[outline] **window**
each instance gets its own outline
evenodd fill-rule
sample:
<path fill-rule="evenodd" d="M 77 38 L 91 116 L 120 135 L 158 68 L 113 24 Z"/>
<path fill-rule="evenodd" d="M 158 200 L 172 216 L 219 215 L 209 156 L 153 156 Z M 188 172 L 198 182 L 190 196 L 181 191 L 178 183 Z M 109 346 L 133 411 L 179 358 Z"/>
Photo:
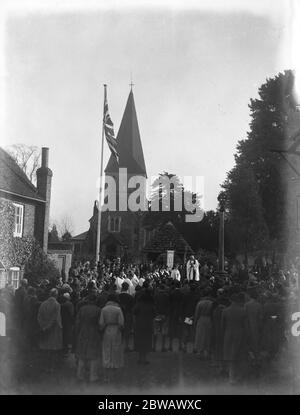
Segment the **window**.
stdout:
<path fill-rule="evenodd" d="M 13 232 L 13 236 L 16 237 L 22 237 L 23 231 L 23 220 L 24 206 L 19 204 L 14 203 L 15 211 L 14 234 Z"/>
<path fill-rule="evenodd" d="M 2 312 L 0 312 L 0 336 L 2 337 L 6 336 L 6 317 L 4 313 Z"/>
<path fill-rule="evenodd" d="M 9 275 L 8 282 L 10 286 L 11 284 L 13 288 L 16 289 L 19 287 L 20 275 L 20 269 L 17 267 L 11 267 L 9 271 Z"/>
<path fill-rule="evenodd" d="M 108 231 L 111 232 L 120 232 L 121 224 L 121 218 L 119 217 L 109 217 L 108 220 Z"/>
<path fill-rule="evenodd" d="M 6 275 L 6 270 L 4 268 L 0 268 L 0 289 L 4 288 L 6 285 L 7 276 Z"/>

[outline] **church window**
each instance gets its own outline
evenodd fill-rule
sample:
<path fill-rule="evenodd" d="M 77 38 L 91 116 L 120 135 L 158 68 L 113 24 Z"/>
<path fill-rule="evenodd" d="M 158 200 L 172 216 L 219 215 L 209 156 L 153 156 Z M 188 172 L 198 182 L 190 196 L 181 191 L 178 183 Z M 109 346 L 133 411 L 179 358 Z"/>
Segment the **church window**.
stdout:
<path fill-rule="evenodd" d="M 121 226 L 121 218 L 119 217 L 109 217 L 108 222 L 108 231 L 111 232 L 120 232 Z"/>

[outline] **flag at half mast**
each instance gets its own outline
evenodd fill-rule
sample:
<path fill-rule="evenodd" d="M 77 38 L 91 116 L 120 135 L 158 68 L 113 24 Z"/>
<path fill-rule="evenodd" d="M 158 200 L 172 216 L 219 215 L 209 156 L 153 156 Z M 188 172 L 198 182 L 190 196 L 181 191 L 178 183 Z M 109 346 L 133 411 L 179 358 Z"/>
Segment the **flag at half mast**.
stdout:
<path fill-rule="evenodd" d="M 119 164 L 119 155 L 117 151 L 117 142 L 115 137 L 113 123 L 110 117 L 109 112 L 107 98 L 106 85 L 105 88 L 104 108 L 103 123 L 103 127 L 105 136 L 110 150 L 112 154 L 113 154 Z"/>

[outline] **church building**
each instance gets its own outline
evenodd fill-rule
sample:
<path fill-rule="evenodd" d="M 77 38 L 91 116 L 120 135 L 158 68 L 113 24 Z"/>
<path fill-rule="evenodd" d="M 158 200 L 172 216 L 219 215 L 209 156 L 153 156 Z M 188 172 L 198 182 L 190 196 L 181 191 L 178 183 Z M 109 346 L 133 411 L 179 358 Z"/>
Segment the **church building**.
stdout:
<path fill-rule="evenodd" d="M 143 223 L 147 212 L 143 210 L 132 211 L 128 207 L 128 200 L 131 194 L 139 188 L 138 184 L 134 188 L 128 186 L 129 180 L 134 177 L 147 178 L 147 174 L 142 144 L 139 129 L 133 93 L 131 88 L 116 139 L 119 164 L 112 153 L 105 169 L 105 178 L 113 178 L 116 184 L 116 209 L 110 210 L 102 210 L 101 219 L 101 257 L 112 259 L 118 257 L 125 261 L 138 263 L 148 259 L 154 260 L 167 249 L 172 249 L 181 256 L 193 251 L 181 235 L 175 229 L 168 232 L 160 229 L 147 226 Z M 96 253 L 97 228 L 98 220 L 98 205 L 95 200 L 92 216 L 89 220 L 89 230 L 72 238 L 73 248 L 75 257 L 95 257 Z M 138 201 L 139 205 L 144 203 L 148 211 L 148 202 L 145 189 L 139 191 Z M 119 185 L 123 168 L 127 173 L 127 187 Z M 120 199 L 126 200 L 127 208 L 121 207 Z M 166 235 L 169 235 L 167 240 L 162 241 Z"/>
<path fill-rule="evenodd" d="M 146 168 L 137 117 L 133 93 L 131 88 L 117 137 L 117 150 L 119 157 L 119 165 L 112 153 L 105 169 L 105 177 L 110 176 L 115 180 L 116 186 L 116 210 L 112 211 L 102 211 L 101 218 L 101 256 L 110 258 L 121 257 L 127 260 L 137 261 L 141 256 L 143 247 L 151 235 L 147 230 L 142 227 L 143 211 L 133 212 L 128 209 L 125 212 L 119 209 L 120 192 L 119 189 L 119 169 L 127 169 L 127 182 L 134 176 L 141 176 L 147 178 Z M 90 253 L 95 253 L 96 247 L 98 212 L 97 202 L 95 202 L 88 232 L 81 235 L 81 241 L 84 240 L 85 244 L 85 249 Z M 73 240 L 76 254 L 76 249 L 82 251 L 82 244 L 76 244 L 76 236 Z M 135 189 L 127 190 L 128 195 Z M 144 197 L 146 201 L 146 193 Z"/>

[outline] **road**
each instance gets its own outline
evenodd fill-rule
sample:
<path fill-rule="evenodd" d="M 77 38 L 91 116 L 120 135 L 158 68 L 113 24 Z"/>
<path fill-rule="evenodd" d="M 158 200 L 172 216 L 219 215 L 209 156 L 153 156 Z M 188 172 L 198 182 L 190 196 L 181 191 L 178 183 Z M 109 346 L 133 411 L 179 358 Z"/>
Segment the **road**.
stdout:
<path fill-rule="evenodd" d="M 1 394 L 95 394 L 99 395 L 120 394 L 169 394 L 173 395 L 184 394 L 300 394 L 300 376 L 296 372 L 296 362 L 289 358 L 289 354 L 285 351 L 281 357 L 264 369 L 262 374 L 259 378 L 251 377 L 237 385 L 230 385 L 227 380 L 218 376 L 216 368 L 209 362 L 201 360 L 194 353 L 174 352 L 152 352 L 149 357 L 150 364 L 146 366 L 140 366 L 137 362 L 137 354 L 133 352 L 125 353 L 125 368 L 116 370 L 110 382 L 104 382 L 103 373 L 100 369 L 100 380 L 92 384 L 78 381 L 75 376 L 76 372 L 74 354 L 60 360 L 57 370 L 53 373 L 45 373 L 41 364 L 37 357 L 32 360 L 25 358 L 13 348 L 9 348 L 9 358 L 2 359 L 1 368 Z"/>

